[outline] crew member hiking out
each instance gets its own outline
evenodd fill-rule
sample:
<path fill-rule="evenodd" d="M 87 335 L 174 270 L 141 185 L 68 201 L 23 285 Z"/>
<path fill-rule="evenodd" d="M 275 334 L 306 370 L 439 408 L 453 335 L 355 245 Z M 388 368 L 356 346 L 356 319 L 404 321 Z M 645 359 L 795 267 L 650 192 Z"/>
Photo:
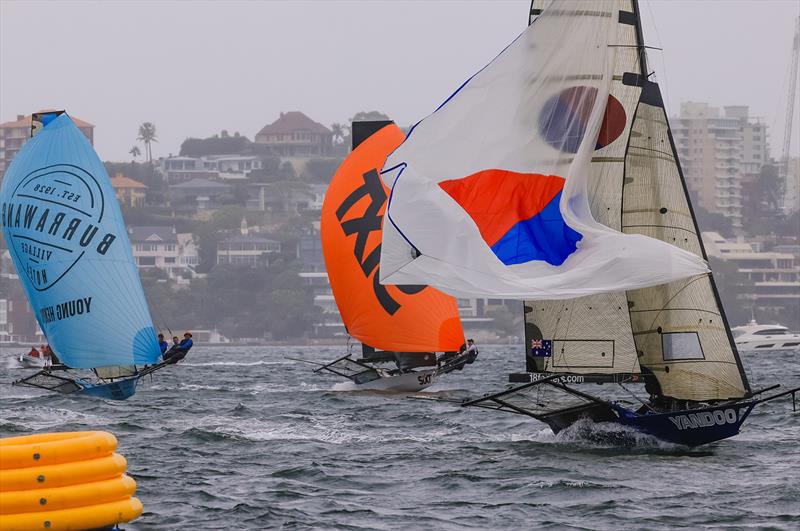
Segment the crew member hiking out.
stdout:
<path fill-rule="evenodd" d="M 176 363 L 184 358 L 193 345 L 192 335 L 189 331 L 184 334 L 184 339 L 178 344 L 171 347 L 163 356 L 164 362 L 171 364 Z M 174 342 L 178 338 L 173 338 Z"/>
<path fill-rule="evenodd" d="M 467 339 L 467 347 L 466 351 L 467 357 L 467 363 L 472 365 L 477 358 L 479 353 L 476 345 L 475 344 L 473 339 Z"/>
<path fill-rule="evenodd" d="M 166 341 L 163 334 L 158 334 L 158 342 L 159 346 L 162 356 L 164 355 L 169 348 L 169 345 Z"/>

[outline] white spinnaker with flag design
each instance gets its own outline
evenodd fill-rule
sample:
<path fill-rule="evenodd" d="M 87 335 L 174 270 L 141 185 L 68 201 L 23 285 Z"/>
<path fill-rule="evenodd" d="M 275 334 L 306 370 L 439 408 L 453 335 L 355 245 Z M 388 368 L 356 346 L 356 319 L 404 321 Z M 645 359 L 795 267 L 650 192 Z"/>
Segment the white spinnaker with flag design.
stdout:
<path fill-rule="evenodd" d="M 393 187 L 385 223 L 381 260 L 381 282 L 388 284 L 430 284 L 453 295 L 513 298 L 561 299 L 649 286 L 708 272 L 704 259 L 666 243 L 640 235 L 624 235 L 593 220 L 587 196 L 589 164 L 602 132 L 609 133 L 605 116 L 615 57 L 617 5 L 610 1 L 570 2 L 570 13 L 544 14 L 488 66 L 470 79 L 434 113 L 415 126 L 404 143 L 387 160 L 382 178 Z M 519 194 L 544 187 L 550 196 L 533 198 L 550 208 L 526 205 L 532 194 Z M 547 215 L 533 226 L 553 231 L 543 236 L 523 225 L 533 211 L 532 219 L 543 213 Z M 500 187 L 506 195 L 476 195 L 488 188 Z M 530 252 L 547 258 L 524 260 Z M 552 196 L 559 179 L 563 190 Z"/>

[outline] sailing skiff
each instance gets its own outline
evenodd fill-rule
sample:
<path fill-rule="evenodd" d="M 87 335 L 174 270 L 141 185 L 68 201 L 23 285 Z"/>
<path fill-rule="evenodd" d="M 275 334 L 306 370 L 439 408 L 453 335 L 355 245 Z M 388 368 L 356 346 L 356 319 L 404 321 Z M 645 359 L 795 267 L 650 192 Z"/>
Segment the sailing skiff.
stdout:
<path fill-rule="evenodd" d="M 389 193 L 378 172 L 387 155 L 403 141 L 404 135 L 392 122 L 353 122 L 353 150 L 334 175 L 323 203 L 321 225 L 322 246 L 331 288 L 348 334 L 362 342 L 361 357 L 357 357 L 350 345 L 347 355 L 319 366 L 314 372 L 324 372 L 349 379 L 358 390 L 374 390 L 398 392 L 415 392 L 434 385 L 441 375 L 463 367 L 466 362 L 464 353 L 444 363 L 437 359 L 436 352 L 456 352 L 465 341 L 455 298 L 423 285 L 385 286 L 378 282 L 379 274 L 378 260 L 382 243 L 382 222 Z"/>
<path fill-rule="evenodd" d="M 380 265 L 382 283 L 427 283 L 452 295 L 523 299 L 526 370 L 509 376 L 515 387 L 467 401 L 463 405 L 521 414 L 547 423 L 556 433 L 581 421 L 617 423 L 674 443 L 696 446 L 734 436 L 757 404 L 796 393 L 800 387 L 770 394 L 778 385 L 755 389 L 750 383 L 729 327 L 707 259 L 679 160 L 661 92 L 648 67 L 637 0 L 532 1 L 529 27 L 491 63 L 468 80 L 432 114 L 413 127 L 405 142 L 389 156 L 381 176 L 392 187 Z M 580 388 L 583 383 L 614 384 L 589 392 Z"/>
<path fill-rule="evenodd" d="M 0 224 L 21 283 L 41 329 L 61 363 L 44 367 L 34 374 L 16 381 L 14 385 L 34 387 L 65 394 L 77 393 L 110 399 L 125 399 L 134 395 L 139 378 L 167 365 L 158 361 L 161 354 L 118 202 L 105 169 L 90 143 L 64 110 L 32 114 L 32 137 L 17 154 L 5 174 L 0 191 Z"/>

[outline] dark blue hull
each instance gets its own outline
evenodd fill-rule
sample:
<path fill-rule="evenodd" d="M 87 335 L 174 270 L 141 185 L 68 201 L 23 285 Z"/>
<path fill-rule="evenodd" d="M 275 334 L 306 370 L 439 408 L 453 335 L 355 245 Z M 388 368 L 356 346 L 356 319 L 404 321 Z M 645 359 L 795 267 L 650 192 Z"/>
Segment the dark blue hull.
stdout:
<path fill-rule="evenodd" d="M 130 378 L 117 381 L 105 384 L 92 384 L 78 381 L 82 388 L 79 393 L 95 397 L 113 400 L 124 400 L 134 395 L 136 391 L 136 387 L 138 382 L 138 375 Z"/>
<path fill-rule="evenodd" d="M 732 437 L 738 434 L 742 424 L 755 406 L 755 402 L 743 402 L 732 404 L 663 413 L 649 413 L 641 414 L 618 406 L 614 406 L 619 416 L 618 422 L 623 425 L 628 426 L 667 442 L 689 446 L 697 446 Z"/>

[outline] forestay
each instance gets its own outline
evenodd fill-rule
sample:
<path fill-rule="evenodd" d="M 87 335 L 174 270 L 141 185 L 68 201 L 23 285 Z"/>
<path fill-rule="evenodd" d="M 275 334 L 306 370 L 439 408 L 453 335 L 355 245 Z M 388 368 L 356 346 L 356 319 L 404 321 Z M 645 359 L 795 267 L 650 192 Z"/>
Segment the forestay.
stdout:
<path fill-rule="evenodd" d="M 0 191 L 1 225 L 11 256 L 36 317 L 50 345 L 64 364 L 74 368 L 85 368 L 154 363 L 160 355 L 155 332 L 143 292 L 118 203 L 104 167 L 86 138 L 66 114 L 51 113 L 45 116 L 43 129 L 23 146 L 6 172 Z"/>
<path fill-rule="evenodd" d="M 588 199 L 591 159 L 623 133 L 628 119 L 621 101 L 608 97 L 616 60 L 619 11 L 614 1 L 567 2 L 564 9 L 543 13 L 535 23 L 485 68 L 470 79 L 433 114 L 418 124 L 386 162 L 383 178 L 392 184 L 381 262 L 381 282 L 388 284 L 428 283 L 454 295 L 514 298 L 561 299 L 654 285 L 707 272 L 705 260 L 666 243 L 638 235 L 623 235 L 594 220 Z"/>

